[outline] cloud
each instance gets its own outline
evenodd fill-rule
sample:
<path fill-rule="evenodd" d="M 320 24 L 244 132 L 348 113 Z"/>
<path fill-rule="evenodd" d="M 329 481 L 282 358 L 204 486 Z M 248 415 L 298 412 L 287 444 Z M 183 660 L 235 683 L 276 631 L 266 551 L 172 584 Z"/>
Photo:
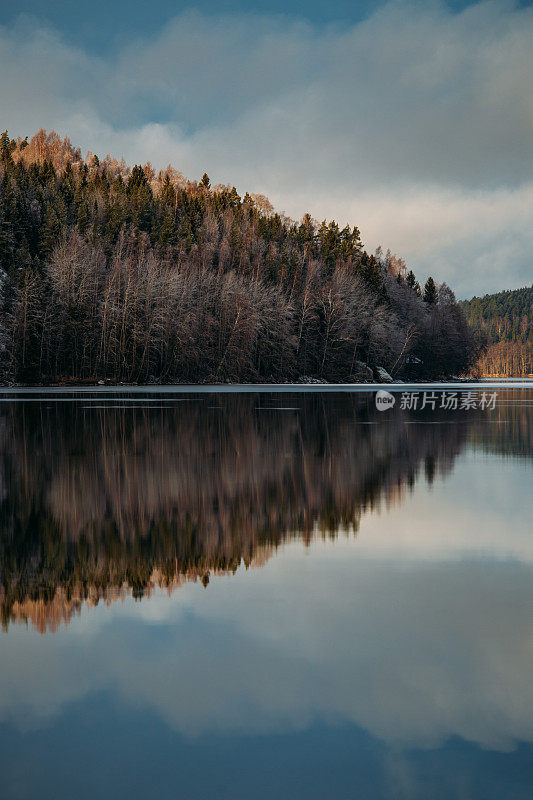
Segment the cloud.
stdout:
<path fill-rule="evenodd" d="M 151 598 L 84 609 L 68 628 L 44 637 L 15 624 L 8 629 L 0 663 L 0 721 L 11 720 L 24 730 L 49 727 L 58 715 L 99 692 L 108 690 L 127 707 L 156 713 L 171 728 L 189 737 L 213 732 L 249 735 L 302 730 L 314 723 L 357 725 L 390 746 L 436 748 L 457 736 L 487 748 L 508 752 L 518 741 L 533 743 L 533 686 L 529 675 L 533 649 L 533 623 L 530 612 L 533 589 L 533 550 L 528 513 L 520 499 L 531 482 L 531 466 L 516 459 L 479 459 L 472 451 L 456 464 L 453 473 L 429 487 L 419 483 L 404 504 L 384 513 L 370 512 L 364 517 L 356 539 L 314 542 L 309 548 L 297 542 L 283 547 L 263 568 L 212 579 L 206 591 L 200 583 L 184 585 L 171 596 L 157 591 Z"/>
<path fill-rule="evenodd" d="M 170 161 L 193 178 L 207 171 L 214 181 L 234 183 L 242 190 L 266 192 L 279 208 L 297 219 L 308 209 L 314 216 L 358 224 L 369 247 L 382 243 L 405 255 L 423 279 L 430 271 L 453 284 L 461 295 L 528 283 L 531 279 L 530 255 L 533 244 L 533 92 L 533 9 L 487 0 L 456 14 L 437 2 L 391 2 L 357 25 L 316 28 L 306 22 L 250 15 L 213 17 L 187 11 L 170 22 L 155 36 L 137 38 L 104 59 L 70 46 L 53 30 L 41 28 L 35 20 L 22 19 L 11 29 L 0 29 L 0 68 L 12 77 L 0 87 L 3 122 L 12 133 L 25 134 L 43 126 L 67 133 L 84 148 L 163 166 Z"/>
<path fill-rule="evenodd" d="M 467 563 L 411 562 L 360 558 L 353 540 L 348 549 L 329 544 L 306 551 L 292 546 L 263 569 L 213 580 L 206 592 L 200 585 L 183 587 L 171 598 L 159 594 L 146 600 L 88 610 L 63 633 L 45 636 L 12 627 L 0 668 L 0 721 L 10 720 L 23 730 L 49 727 L 68 707 L 102 691 L 109 691 L 127 707 L 156 713 L 169 727 L 191 737 L 207 733 L 228 732 L 248 735 L 307 729 L 313 722 L 355 724 L 391 746 L 437 748 L 454 735 L 488 748 L 509 751 L 518 741 L 533 742 L 533 692 L 529 678 L 533 635 L 530 614 L 532 566 L 478 561 Z M 155 606 L 159 619 L 151 623 L 139 612 L 145 604 Z M 91 617 L 99 622 L 96 634 L 83 630 Z"/>

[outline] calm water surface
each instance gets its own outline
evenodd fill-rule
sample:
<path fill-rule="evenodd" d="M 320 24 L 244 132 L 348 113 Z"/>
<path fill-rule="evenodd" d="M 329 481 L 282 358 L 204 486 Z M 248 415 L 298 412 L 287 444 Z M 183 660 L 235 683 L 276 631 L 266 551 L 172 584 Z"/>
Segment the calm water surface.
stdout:
<path fill-rule="evenodd" d="M 216 393 L 167 391 L 0 393 L 0 795 L 3 799 L 224 798 L 235 800 L 286 798 L 443 798 L 532 798 L 533 788 L 533 389 L 500 387 L 495 410 L 401 410 L 399 393 L 394 408 L 377 412 L 373 392 Z"/>

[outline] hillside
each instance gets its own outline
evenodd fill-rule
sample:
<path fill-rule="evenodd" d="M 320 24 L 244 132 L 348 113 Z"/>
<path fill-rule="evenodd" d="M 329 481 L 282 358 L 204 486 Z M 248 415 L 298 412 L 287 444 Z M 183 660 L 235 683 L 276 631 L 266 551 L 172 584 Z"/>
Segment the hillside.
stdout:
<path fill-rule="evenodd" d="M 533 286 L 515 290 L 510 290 L 474 298 L 461 304 L 469 324 L 481 330 L 486 337 L 489 345 L 486 351 L 477 362 L 477 368 L 481 375 L 518 377 L 533 374 Z"/>
<path fill-rule="evenodd" d="M 98 379 L 133 382 L 280 381 L 310 376 L 330 381 L 369 380 L 369 368 L 384 367 L 398 377 L 439 377 L 466 372 L 480 351 L 450 288 L 429 278 L 423 291 L 403 260 L 386 251 L 366 252 L 357 227 L 340 228 L 334 221 L 317 223 L 307 213 L 299 223 L 278 214 L 263 195 L 239 195 L 234 186 L 212 186 L 207 175 L 193 182 L 171 167 L 156 173 L 149 163 L 131 168 L 122 160 L 81 153 L 68 140 L 42 130 L 30 139 L 11 139 L 6 131 L 0 138 L 0 230 L 2 378 L 22 382 L 91 381 Z"/>

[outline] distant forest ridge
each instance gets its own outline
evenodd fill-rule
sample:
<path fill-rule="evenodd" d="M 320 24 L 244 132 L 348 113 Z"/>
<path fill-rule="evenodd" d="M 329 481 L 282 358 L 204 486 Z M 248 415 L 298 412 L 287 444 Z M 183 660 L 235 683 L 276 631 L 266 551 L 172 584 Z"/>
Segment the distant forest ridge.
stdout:
<path fill-rule="evenodd" d="M 242 198 L 234 186 L 212 185 L 206 173 L 199 181 L 190 181 L 172 167 L 156 172 L 150 164 L 130 166 L 109 156 L 102 160 L 90 152 L 86 157 L 66 138 L 41 130 L 30 139 L 10 138 L 6 130 L 0 138 L 0 377 L 5 381 L 29 382 L 88 381 L 160 382 L 289 381 L 313 378 L 328 381 L 369 381 L 383 378 L 383 368 L 396 378 L 429 379 L 468 373 L 484 347 L 448 286 L 429 277 L 423 289 L 402 258 L 387 251 L 366 252 L 357 226 L 340 228 L 335 221 L 318 223 L 307 213 L 298 223 L 276 212 L 265 196 L 246 193 Z"/>
<path fill-rule="evenodd" d="M 469 324 L 480 330 L 487 339 L 488 347 L 478 360 L 476 367 L 480 374 L 490 376 L 527 376 L 533 374 L 533 286 L 504 291 L 474 298 L 461 304 Z"/>

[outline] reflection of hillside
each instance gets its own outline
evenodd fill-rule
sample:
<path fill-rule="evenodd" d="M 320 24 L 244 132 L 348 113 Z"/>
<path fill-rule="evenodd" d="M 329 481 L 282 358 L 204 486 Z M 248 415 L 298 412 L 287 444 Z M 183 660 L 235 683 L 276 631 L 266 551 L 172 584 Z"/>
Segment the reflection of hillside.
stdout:
<path fill-rule="evenodd" d="M 308 542 L 313 535 L 334 536 L 341 529 L 356 531 L 363 511 L 402 500 L 422 466 L 428 479 L 448 470 L 465 441 L 467 425 L 405 425 L 401 411 L 391 412 L 385 424 L 374 425 L 373 397 L 304 395 L 278 403 L 274 397 L 220 395 L 155 408 L 87 408 L 91 403 L 14 403 L 4 408 L 0 423 L 3 441 L 0 554 L 1 603 L 4 625 L 11 619 L 29 619 L 41 630 L 55 627 L 87 602 L 116 599 L 128 590 L 140 597 L 154 586 L 174 587 L 187 579 L 208 579 L 209 572 L 233 572 L 239 565 L 262 562 L 282 541 L 296 535 Z M 298 405 L 299 412 L 264 410 L 268 405 Z"/>
<path fill-rule="evenodd" d="M 522 457 L 533 458 L 533 390 L 499 390 L 498 395 L 498 405 L 491 413 L 489 419 L 490 424 L 486 424 L 486 417 L 478 418 L 470 429 L 470 440 L 475 447 L 490 453 Z"/>

